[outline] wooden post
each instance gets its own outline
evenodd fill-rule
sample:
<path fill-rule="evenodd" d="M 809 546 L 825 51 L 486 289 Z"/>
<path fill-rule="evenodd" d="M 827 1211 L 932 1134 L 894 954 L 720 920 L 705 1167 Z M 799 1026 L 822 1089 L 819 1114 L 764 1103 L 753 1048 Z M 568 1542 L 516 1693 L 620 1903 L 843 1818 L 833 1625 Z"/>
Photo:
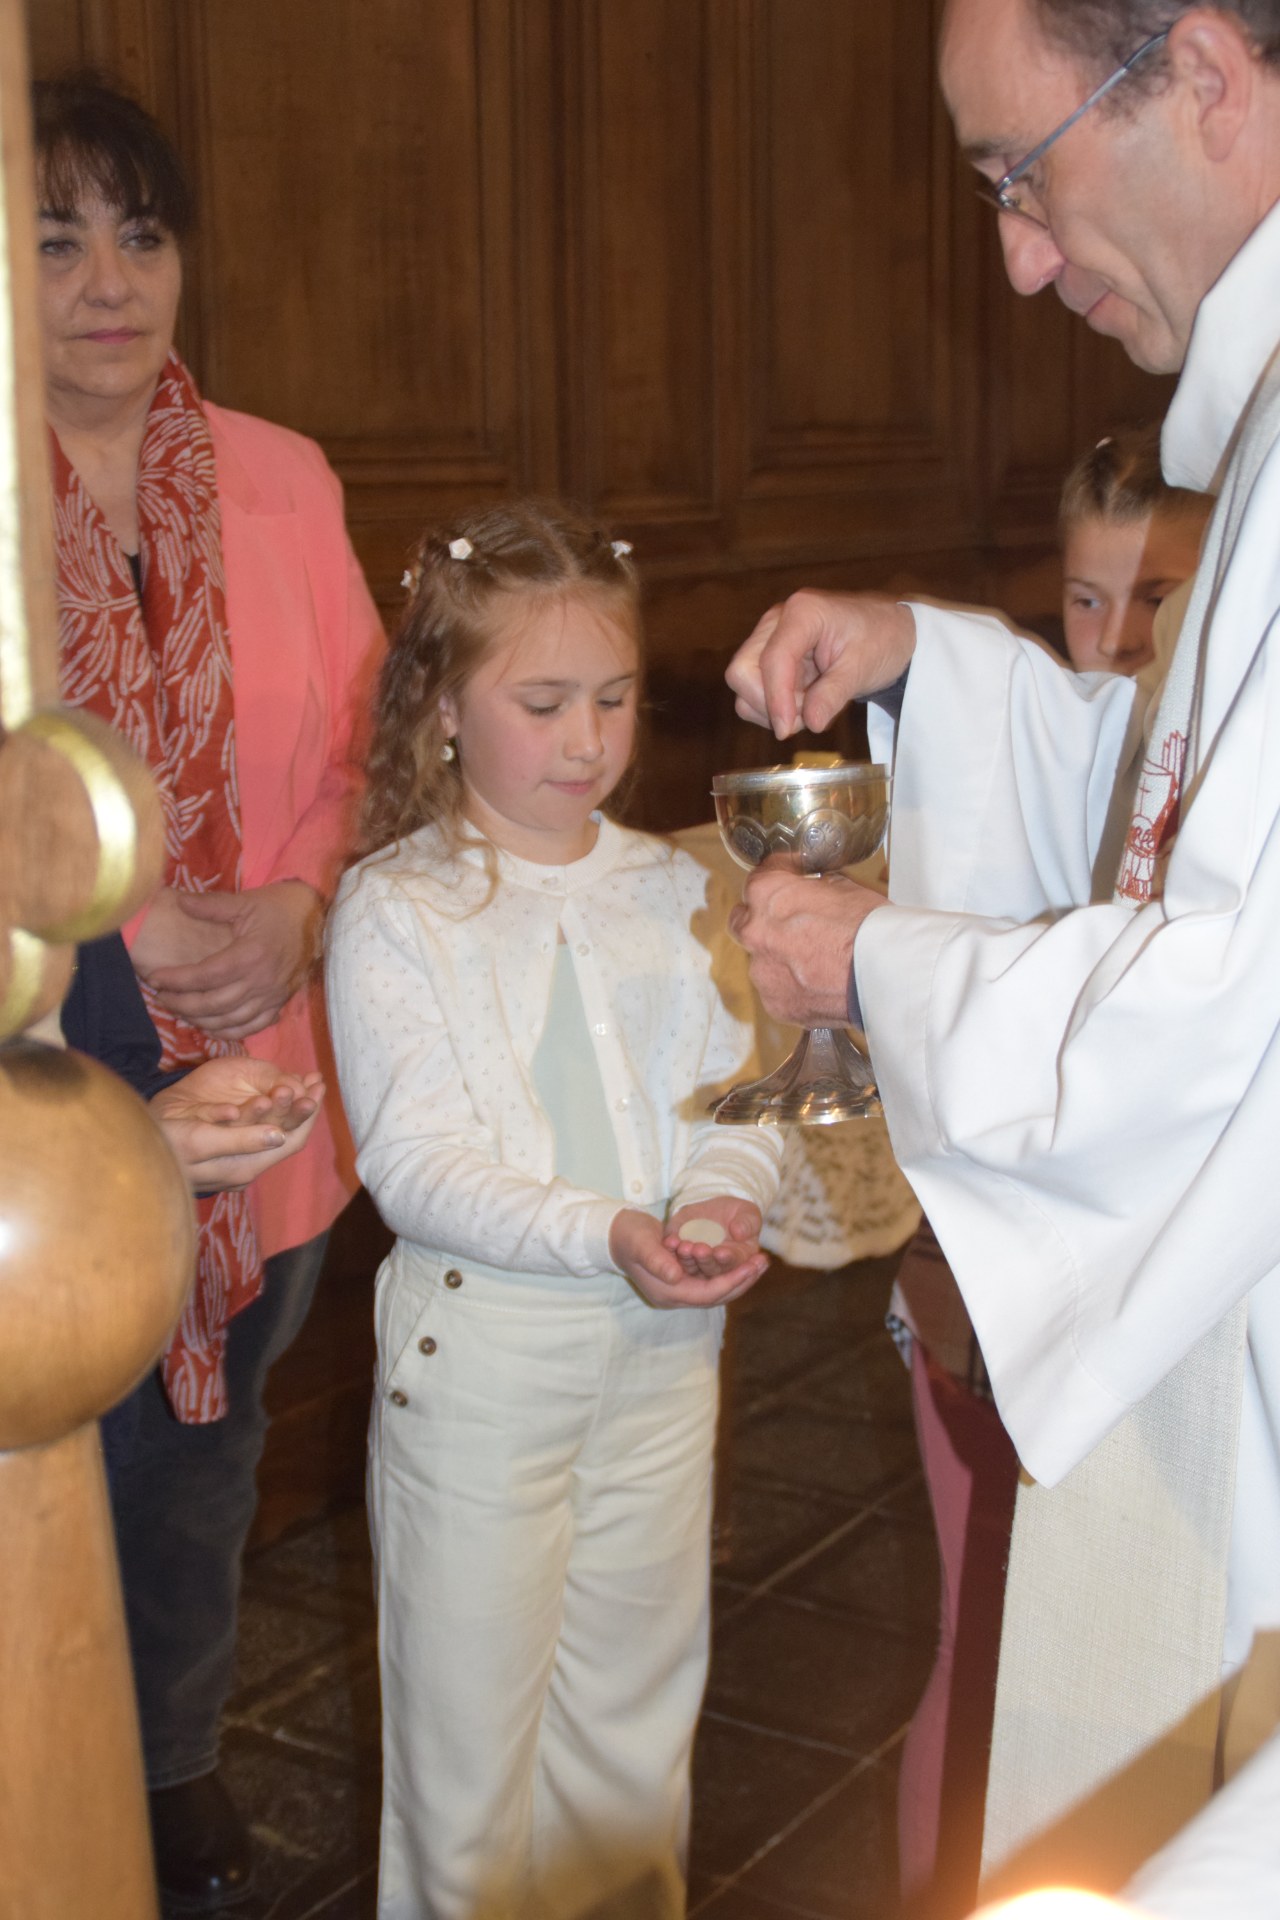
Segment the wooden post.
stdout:
<path fill-rule="evenodd" d="M 184 1299 L 193 1251 L 190 1203 L 180 1170 L 142 1102 L 106 1070 L 76 1054 L 18 1040 L 0 1050 L 0 1231 L 5 1243 L 0 1269 L 0 1910 L 7 1920 L 150 1920 L 156 1909 L 136 1711 L 96 1418 L 152 1366 Z"/>
<path fill-rule="evenodd" d="M 142 1102 L 108 1072 L 81 1056 L 18 1038 L 0 1045 L 0 1911 L 6 1920 L 153 1920 L 156 1909 L 134 1697 L 96 1420 L 153 1365 L 185 1300 L 195 1248 L 191 1203 L 181 1171 Z M 159 806 L 144 767 L 108 727 L 57 708 L 57 650 L 51 519 L 35 298 L 34 196 L 21 0 L 0 0 L 0 1037 L 16 1035 L 62 999 L 77 941 L 122 924 L 158 884 L 163 854 Z"/>

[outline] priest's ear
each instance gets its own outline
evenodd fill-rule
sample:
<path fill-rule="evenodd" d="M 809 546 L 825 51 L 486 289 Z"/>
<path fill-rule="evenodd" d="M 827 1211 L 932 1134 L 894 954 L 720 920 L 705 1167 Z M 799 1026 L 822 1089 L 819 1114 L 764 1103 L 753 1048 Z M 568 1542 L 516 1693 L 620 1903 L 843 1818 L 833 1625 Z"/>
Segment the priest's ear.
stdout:
<path fill-rule="evenodd" d="M 1167 62 L 1173 85 L 1171 105 L 1175 112 L 1177 129 L 1197 145 L 1204 159 L 1218 165 L 1245 157 L 1242 148 L 1264 138 L 1274 140 L 1280 109 L 1280 69 L 1265 61 L 1238 14 L 1205 6 L 1185 13 L 1171 27 L 1167 44 Z"/>

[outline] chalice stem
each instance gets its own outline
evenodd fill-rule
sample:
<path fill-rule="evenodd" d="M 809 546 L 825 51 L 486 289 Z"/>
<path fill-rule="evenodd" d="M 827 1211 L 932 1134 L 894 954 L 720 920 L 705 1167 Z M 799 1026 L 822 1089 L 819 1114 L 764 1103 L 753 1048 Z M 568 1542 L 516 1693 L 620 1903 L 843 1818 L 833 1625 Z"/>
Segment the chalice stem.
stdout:
<path fill-rule="evenodd" d="M 833 1124 L 851 1119 L 880 1117 L 882 1111 L 872 1063 L 845 1030 L 819 1027 L 805 1031 L 792 1053 L 771 1075 L 734 1088 L 712 1107 L 716 1120 L 725 1124 Z"/>

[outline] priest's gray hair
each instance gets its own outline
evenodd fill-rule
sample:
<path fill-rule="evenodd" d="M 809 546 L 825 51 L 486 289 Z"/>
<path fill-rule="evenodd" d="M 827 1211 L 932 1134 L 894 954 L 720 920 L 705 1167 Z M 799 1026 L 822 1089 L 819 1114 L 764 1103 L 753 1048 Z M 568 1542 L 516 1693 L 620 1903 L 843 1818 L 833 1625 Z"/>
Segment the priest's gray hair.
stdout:
<path fill-rule="evenodd" d="M 1085 67 L 1103 77 L 1125 62 L 1145 40 L 1172 26 L 1181 15 L 1197 10 L 1196 0 L 1074 0 L 1033 0 L 1033 9 L 1044 32 L 1063 49 L 1077 57 Z M 1280 66 L 1280 0 L 1200 0 L 1208 9 L 1234 17 L 1252 41 L 1260 58 L 1270 65 Z M 1125 95 L 1156 88 L 1165 72 L 1164 49 L 1160 48 L 1137 65 L 1128 81 L 1115 91 L 1117 106 Z"/>

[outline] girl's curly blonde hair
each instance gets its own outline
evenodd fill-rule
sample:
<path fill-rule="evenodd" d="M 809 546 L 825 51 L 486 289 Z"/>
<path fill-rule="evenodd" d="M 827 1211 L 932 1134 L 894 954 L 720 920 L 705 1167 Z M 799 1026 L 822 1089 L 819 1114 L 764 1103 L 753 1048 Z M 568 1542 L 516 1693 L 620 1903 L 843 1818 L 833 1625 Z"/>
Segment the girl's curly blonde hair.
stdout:
<path fill-rule="evenodd" d="M 457 760 L 445 759 L 446 732 L 439 707 L 446 696 L 456 707 L 492 641 L 497 600 L 502 596 L 549 597 L 585 590 L 613 598 L 640 646 L 639 587 L 628 545 L 570 506 L 523 500 L 462 517 L 422 535 L 404 580 L 410 593 L 379 680 L 356 859 L 385 848 L 428 824 L 440 828 L 451 851 L 463 844 L 463 785 Z"/>

